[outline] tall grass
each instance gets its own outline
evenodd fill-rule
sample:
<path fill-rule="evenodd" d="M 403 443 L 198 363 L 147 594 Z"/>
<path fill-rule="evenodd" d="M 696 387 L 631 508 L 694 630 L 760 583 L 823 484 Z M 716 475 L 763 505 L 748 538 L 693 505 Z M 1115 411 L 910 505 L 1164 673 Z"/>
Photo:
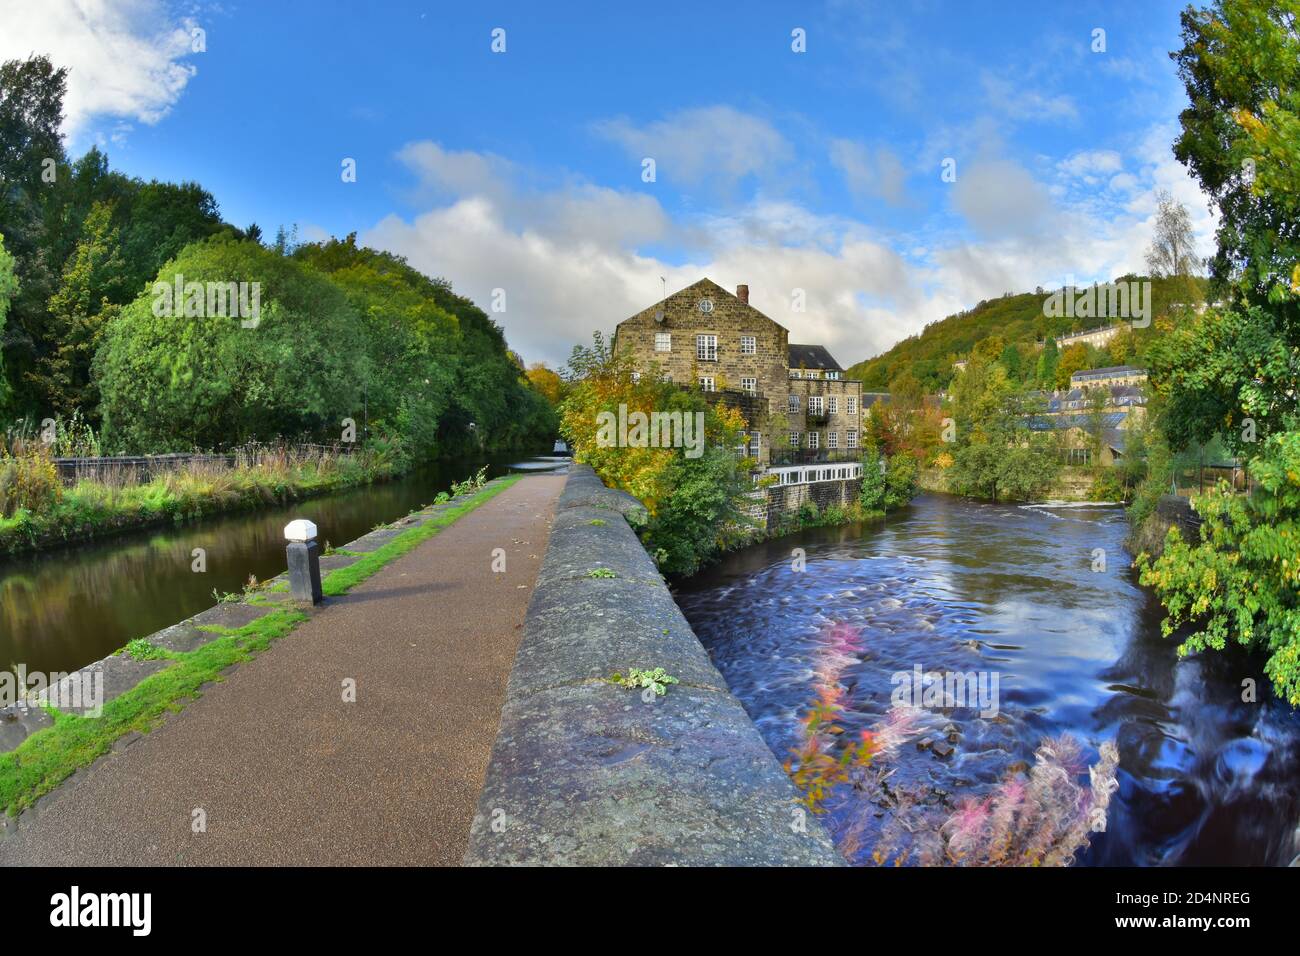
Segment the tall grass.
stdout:
<path fill-rule="evenodd" d="M 66 490 L 60 488 L 47 450 L 23 442 L 20 454 L 0 456 L 0 504 L 10 502 L 0 514 L 0 551 L 12 552 L 99 536 L 120 530 L 166 522 L 183 522 L 214 514 L 298 499 L 391 477 L 402 469 L 402 461 L 391 446 L 346 454 L 320 446 L 262 445 L 245 447 L 235 453 L 233 467 L 220 460 L 185 463 L 176 470 L 142 482 L 133 468 L 97 472 L 94 479 L 82 478 Z M 52 482 L 53 492 L 41 485 L 41 492 L 31 490 L 38 468 L 48 469 L 40 475 Z M 2 482 L 11 469 L 17 477 L 7 487 Z"/>

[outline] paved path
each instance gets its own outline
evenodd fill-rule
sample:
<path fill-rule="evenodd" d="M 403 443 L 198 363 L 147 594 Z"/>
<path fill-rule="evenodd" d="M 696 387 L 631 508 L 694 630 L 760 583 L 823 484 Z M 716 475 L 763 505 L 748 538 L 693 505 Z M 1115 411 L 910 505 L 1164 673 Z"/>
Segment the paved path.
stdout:
<path fill-rule="evenodd" d="M 225 681 L 123 751 L 102 760 L 24 818 L 18 831 L 0 842 L 0 865 L 280 865 L 460 864 L 494 737 L 526 607 L 541 561 L 563 476 L 526 477 L 359 585 L 250 662 L 238 665 Z M 491 573 L 492 548 L 506 550 L 507 572 Z M 357 702 L 342 701 L 342 680 L 356 679 Z M 194 810 L 206 812 L 207 832 L 192 832 Z"/>

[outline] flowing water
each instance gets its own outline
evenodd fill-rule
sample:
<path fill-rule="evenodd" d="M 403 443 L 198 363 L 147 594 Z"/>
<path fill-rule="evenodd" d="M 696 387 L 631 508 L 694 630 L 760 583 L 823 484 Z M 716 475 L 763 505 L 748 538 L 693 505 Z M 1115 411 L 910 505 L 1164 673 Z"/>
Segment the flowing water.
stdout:
<path fill-rule="evenodd" d="M 1138 584 L 1123 542 L 1128 525 L 1120 508 L 1089 506 L 1004 506 L 926 494 L 885 522 L 804 532 L 742 550 L 679 586 L 676 599 L 731 688 L 743 703 L 773 752 L 783 760 L 801 738 L 798 720 L 829 675 L 843 690 L 846 737 L 878 723 L 889 710 L 898 672 L 982 672 L 999 675 L 996 715 L 970 707 L 923 712 L 917 735 L 889 759 L 892 786 L 924 787 L 948 810 L 964 797 L 986 795 L 1011 771 L 1032 763 L 1040 740 L 1068 732 L 1080 742 L 1090 765 L 1103 741 L 1115 740 L 1120 754 L 1119 788 L 1111 803 L 1105 833 L 1096 834 L 1078 862 L 1095 865 L 1286 865 L 1300 852 L 1300 716 L 1274 697 L 1258 660 L 1236 652 L 1178 659 L 1175 640 L 1160 637 L 1160 604 Z M 866 847 L 852 858 L 864 863 L 889 813 L 863 792 L 833 802 L 825 823 L 839 837 L 853 824 L 867 829 Z M 954 742 L 947 757 L 914 745 L 926 737 Z M 1258 702 L 1243 702 L 1243 681 L 1254 680 Z M 806 570 L 793 571 L 797 547 L 806 552 Z"/>
<path fill-rule="evenodd" d="M 134 638 L 147 635 L 213 606 L 216 593 L 239 592 L 252 575 L 262 581 L 285 571 L 284 525 L 294 518 L 307 518 L 317 523 L 320 545 L 342 546 L 373 529 L 434 501 L 435 495 L 487 465 L 489 478 L 512 471 L 550 469 L 564 464 L 568 459 L 497 457 L 441 461 L 413 471 L 399 479 L 318 498 L 176 526 L 165 526 L 113 537 L 84 545 L 0 560 L 0 669 L 23 663 L 29 672 L 69 671 L 105 657 Z M 204 549 L 206 568 L 201 574 L 194 570 L 194 549 Z"/>

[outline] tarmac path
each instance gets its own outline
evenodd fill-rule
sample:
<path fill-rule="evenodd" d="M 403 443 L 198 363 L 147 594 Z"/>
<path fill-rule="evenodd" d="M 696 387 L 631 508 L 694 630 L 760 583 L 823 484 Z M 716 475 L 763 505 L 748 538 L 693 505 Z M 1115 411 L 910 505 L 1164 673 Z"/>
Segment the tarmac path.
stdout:
<path fill-rule="evenodd" d="M 18 829 L 0 842 L 0 865 L 459 865 L 491 750 L 526 608 L 545 549 L 563 474 L 525 477 L 323 608 L 252 661 L 239 664 L 220 682 L 157 728 L 88 768 L 20 819 Z M 506 572 L 491 571 L 493 548 L 506 550 Z M 344 702 L 343 682 L 355 679 L 356 701 Z"/>

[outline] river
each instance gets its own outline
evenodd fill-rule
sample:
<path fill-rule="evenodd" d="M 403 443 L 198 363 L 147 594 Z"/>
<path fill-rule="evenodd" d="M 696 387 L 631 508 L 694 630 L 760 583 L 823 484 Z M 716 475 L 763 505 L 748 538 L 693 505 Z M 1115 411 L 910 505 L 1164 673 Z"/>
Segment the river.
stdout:
<path fill-rule="evenodd" d="M 195 523 L 165 526 L 119 535 L 76 546 L 0 560 L 0 669 L 23 663 L 29 672 L 70 671 L 100 659 L 134 639 L 167 627 L 214 605 L 214 593 L 239 592 L 252 575 L 262 581 L 285 571 L 284 525 L 295 517 L 315 521 L 322 549 L 327 542 L 338 548 L 373 529 L 434 501 L 435 495 L 487 465 L 489 478 L 517 470 L 543 470 L 563 464 L 567 459 L 501 456 L 440 461 L 413 471 L 399 479 L 280 506 L 216 517 Z M 193 550 L 204 550 L 206 570 L 195 572 Z"/>
<path fill-rule="evenodd" d="M 1031 765 L 1040 740 L 1067 732 L 1079 740 L 1090 765 L 1104 741 L 1115 740 L 1120 754 L 1119 788 L 1111 802 L 1106 827 L 1077 858 L 1084 865 L 1287 865 L 1300 851 L 1300 716 L 1274 697 L 1259 661 L 1237 652 L 1178 659 L 1175 640 L 1160 637 L 1161 606 L 1138 583 L 1123 542 L 1127 526 L 1122 509 L 1096 506 L 1007 506 L 927 494 L 885 521 L 834 529 L 816 529 L 749 547 L 677 586 L 677 600 L 730 687 L 747 709 L 772 751 L 783 761 L 799 738 L 799 721 L 829 669 L 844 691 L 846 736 L 877 724 L 889 709 L 898 671 L 997 672 L 1000 704 L 994 717 L 968 707 L 924 715 L 920 733 L 953 741 L 954 753 L 943 757 L 910 741 L 890 759 L 893 785 L 927 787 L 950 810 L 962 797 L 987 795 L 1019 761 Z M 866 863 L 889 809 L 856 804 L 870 797 L 852 793 L 834 803 L 824 821 L 839 840 L 854 819 L 872 831 L 849 852 L 853 862 Z M 1258 702 L 1243 702 L 1243 680 L 1256 685 Z M 806 569 L 794 571 L 797 547 L 806 553 Z M 844 647 L 843 627 L 862 638 Z"/>

